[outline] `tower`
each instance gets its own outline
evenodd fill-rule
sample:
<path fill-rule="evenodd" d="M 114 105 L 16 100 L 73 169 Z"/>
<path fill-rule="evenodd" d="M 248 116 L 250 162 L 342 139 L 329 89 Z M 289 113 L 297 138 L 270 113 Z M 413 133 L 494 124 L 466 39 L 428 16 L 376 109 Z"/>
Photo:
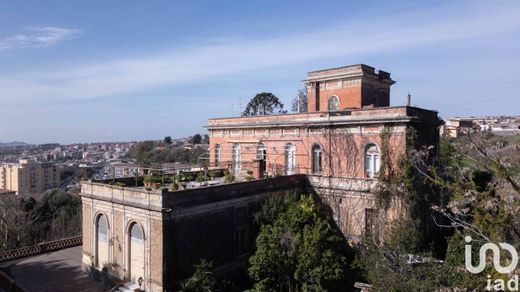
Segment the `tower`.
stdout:
<path fill-rule="evenodd" d="M 305 81 L 308 92 L 308 112 L 331 111 L 376 107 L 386 107 L 390 105 L 390 86 L 395 83 L 390 77 L 390 73 L 381 70 L 377 71 L 375 68 L 362 64 L 354 65 L 309 72 Z"/>

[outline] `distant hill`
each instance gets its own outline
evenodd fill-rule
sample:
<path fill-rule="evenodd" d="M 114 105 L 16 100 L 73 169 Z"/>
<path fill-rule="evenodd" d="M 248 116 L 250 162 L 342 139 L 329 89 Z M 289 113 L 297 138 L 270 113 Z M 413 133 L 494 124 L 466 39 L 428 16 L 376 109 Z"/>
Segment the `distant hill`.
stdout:
<path fill-rule="evenodd" d="M 16 141 L 12 142 L 6 142 L 4 143 L 0 142 L 0 147 L 8 147 L 21 146 L 25 146 L 30 144 L 28 144 L 23 142 L 19 142 Z"/>

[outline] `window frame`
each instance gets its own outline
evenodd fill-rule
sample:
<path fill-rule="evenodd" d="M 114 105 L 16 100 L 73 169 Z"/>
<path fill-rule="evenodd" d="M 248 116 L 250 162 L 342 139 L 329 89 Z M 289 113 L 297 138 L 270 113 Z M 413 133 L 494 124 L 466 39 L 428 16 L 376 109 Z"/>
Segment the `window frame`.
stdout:
<path fill-rule="evenodd" d="M 287 143 L 284 147 L 284 159 L 285 165 L 284 169 L 286 175 L 294 175 L 296 172 L 296 148 L 295 144 L 291 143 Z M 290 155 L 291 151 L 294 154 Z"/>
<path fill-rule="evenodd" d="M 336 95 L 332 95 L 330 96 L 329 96 L 327 105 L 328 111 L 339 111 L 340 109 L 340 100 L 338 96 Z M 333 98 L 335 101 L 335 107 L 333 108 L 331 107 Z"/>
<path fill-rule="evenodd" d="M 221 160 L 222 148 L 220 144 L 216 144 L 214 148 L 215 162 L 215 166 L 220 166 L 221 162 Z"/>
<path fill-rule="evenodd" d="M 370 143 L 365 146 L 364 155 L 364 164 L 365 176 L 368 178 L 376 178 L 378 177 L 381 166 L 381 153 L 380 149 L 378 145 L 374 143 Z M 373 146 L 377 150 L 374 152 L 369 153 L 369 152 Z"/>
<path fill-rule="evenodd" d="M 313 144 L 311 148 L 311 173 L 314 174 L 322 174 L 323 170 L 323 147 L 319 144 Z M 314 154 L 318 153 L 318 155 L 317 156 Z"/>

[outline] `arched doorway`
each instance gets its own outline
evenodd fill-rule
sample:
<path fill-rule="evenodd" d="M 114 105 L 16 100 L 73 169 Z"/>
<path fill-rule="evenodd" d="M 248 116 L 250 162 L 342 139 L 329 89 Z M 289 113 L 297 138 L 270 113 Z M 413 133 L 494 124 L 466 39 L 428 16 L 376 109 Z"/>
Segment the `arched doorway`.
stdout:
<path fill-rule="evenodd" d="M 291 175 L 295 174 L 296 164 L 296 148 L 294 144 L 289 143 L 285 145 L 285 169 L 286 175 Z"/>
<path fill-rule="evenodd" d="M 267 149 L 265 145 L 266 144 L 260 143 L 257 146 L 257 159 L 262 160 L 266 160 L 266 151 Z"/>
<path fill-rule="evenodd" d="M 214 151 L 215 157 L 215 166 L 220 166 L 221 160 L 221 147 L 218 143 L 217 145 L 216 143 Z"/>
<path fill-rule="evenodd" d="M 131 282 L 137 283 L 139 278 L 141 277 L 144 279 L 145 274 L 144 243 L 144 234 L 143 230 L 139 224 L 135 222 L 131 224 L 129 231 L 128 258 L 129 256 L 128 265 L 128 275 Z"/>
<path fill-rule="evenodd" d="M 234 175 L 236 176 L 240 176 L 241 170 L 241 160 L 240 145 L 238 144 L 233 144 L 232 149 L 232 158 Z"/>
<path fill-rule="evenodd" d="M 370 178 L 374 178 L 378 175 L 380 167 L 380 152 L 378 147 L 374 144 L 370 144 L 366 146 L 365 151 L 365 173 L 366 177 Z"/>
<path fill-rule="evenodd" d="M 109 229 L 107 217 L 102 214 L 97 217 L 96 224 L 96 255 L 95 260 L 96 258 L 95 266 L 101 269 L 104 267 L 108 266 L 109 262 Z"/>
<path fill-rule="evenodd" d="M 322 159 L 323 153 L 322 148 L 319 144 L 314 144 L 312 147 L 311 151 L 312 155 L 312 159 L 311 164 L 312 162 L 311 168 L 312 174 L 321 174 L 322 172 Z"/>

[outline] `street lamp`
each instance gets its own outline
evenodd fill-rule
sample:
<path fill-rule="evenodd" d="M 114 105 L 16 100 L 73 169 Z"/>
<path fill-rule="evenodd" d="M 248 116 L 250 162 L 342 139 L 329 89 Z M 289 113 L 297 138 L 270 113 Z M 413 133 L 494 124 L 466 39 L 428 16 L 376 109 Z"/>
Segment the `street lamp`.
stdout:
<path fill-rule="evenodd" d="M 138 279 L 139 291 L 143 291 L 141 288 L 144 280 L 142 279 L 144 278 L 140 277 Z"/>

